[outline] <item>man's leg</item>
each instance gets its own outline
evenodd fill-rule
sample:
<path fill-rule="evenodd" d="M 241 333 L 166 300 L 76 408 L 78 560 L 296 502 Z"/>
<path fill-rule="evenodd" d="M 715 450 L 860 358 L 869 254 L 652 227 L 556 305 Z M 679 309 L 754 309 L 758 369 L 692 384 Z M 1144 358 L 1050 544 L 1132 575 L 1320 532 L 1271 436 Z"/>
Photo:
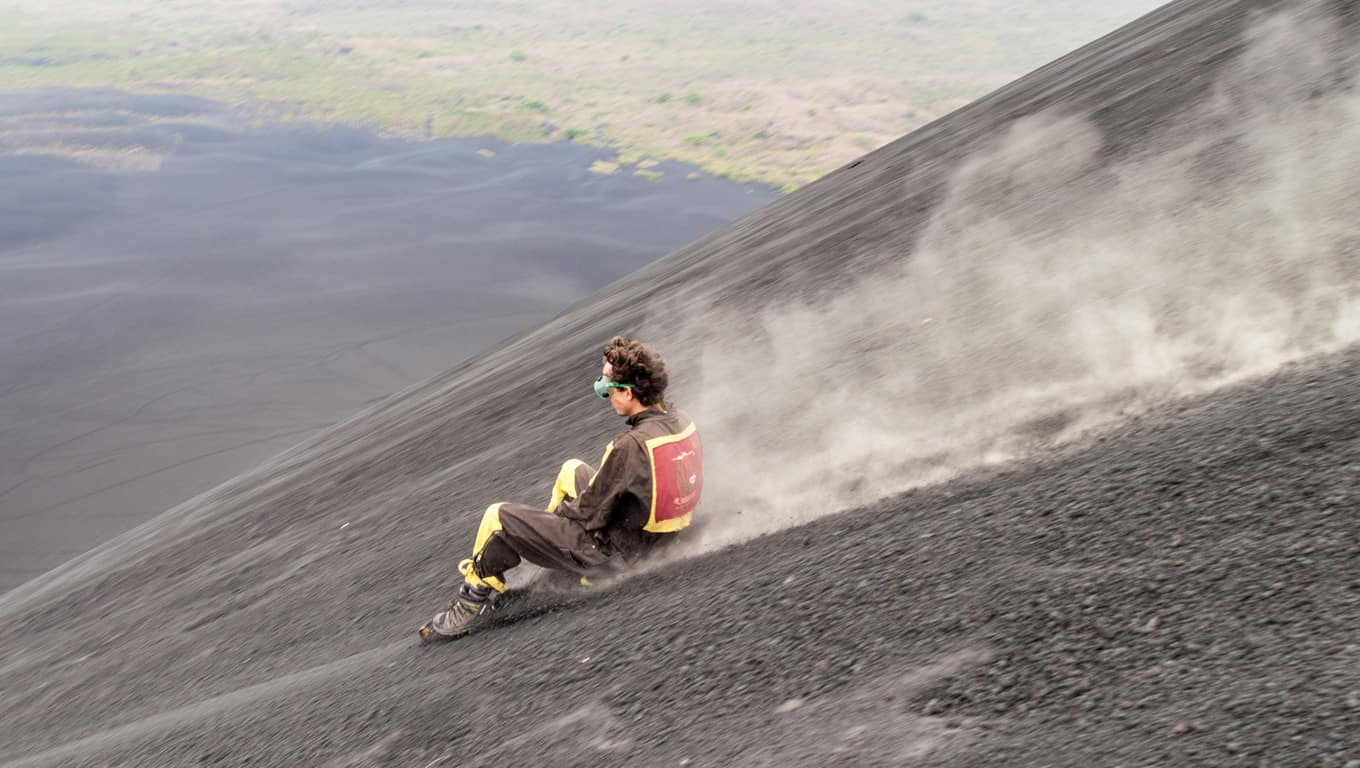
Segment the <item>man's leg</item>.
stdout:
<path fill-rule="evenodd" d="M 579 459 L 572 459 L 565 462 L 560 469 L 553 486 L 547 511 L 554 513 L 563 500 L 575 500 L 579 495 L 589 484 L 595 473 L 595 469 Z"/>
<path fill-rule="evenodd" d="M 473 557 L 460 563 L 459 568 L 465 579 L 458 596 L 446 611 L 437 614 L 431 622 L 421 629 L 421 637 L 426 640 L 452 639 L 469 631 L 494 592 L 505 592 L 504 574 L 525 559 L 541 567 L 584 575 L 609 566 L 613 558 L 600 550 L 591 535 L 577 522 L 522 504 L 500 503 L 486 509 L 475 541 Z"/>
<path fill-rule="evenodd" d="M 474 574 L 484 582 L 492 585 L 501 584 L 505 571 L 524 560 L 547 569 L 584 574 L 605 566 L 612 559 L 598 547 L 594 539 L 579 522 L 521 504 L 502 504 L 498 515 L 499 529 L 489 537 L 485 547 L 473 559 Z"/>
<path fill-rule="evenodd" d="M 436 614 L 430 622 L 420 628 L 419 635 L 426 642 L 454 639 L 470 630 L 477 617 L 482 614 L 494 592 L 504 592 L 506 588 L 499 575 L 519 564 L 520 558 L 495 536 L 501 531 L 500 511 L 506 504 L 498 503 L 488 507 L 484 513 L 474 542 L 473 557 L 460 562 L 458 568 L 464 580 L 456 597 L 445 610 Z M 487 579 L 479 575 L 475 563 L 482 561 L 495 570 L 482 572 L 496 574 Z"/>

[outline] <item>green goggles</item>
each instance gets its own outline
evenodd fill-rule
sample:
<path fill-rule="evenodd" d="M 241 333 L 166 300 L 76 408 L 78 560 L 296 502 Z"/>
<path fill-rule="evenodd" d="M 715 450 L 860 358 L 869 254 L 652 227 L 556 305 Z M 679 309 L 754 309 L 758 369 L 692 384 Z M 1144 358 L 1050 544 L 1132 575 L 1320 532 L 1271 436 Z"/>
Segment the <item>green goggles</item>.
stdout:
<path fill-rule="evenodd" d="M 594 383 L 593 387 L 595 394 L 604 399 L 610 398 L 610 389 L 629 389 L 634 388 L 632 384 L 621 383 L 607 380 L 602 374 Z"/>

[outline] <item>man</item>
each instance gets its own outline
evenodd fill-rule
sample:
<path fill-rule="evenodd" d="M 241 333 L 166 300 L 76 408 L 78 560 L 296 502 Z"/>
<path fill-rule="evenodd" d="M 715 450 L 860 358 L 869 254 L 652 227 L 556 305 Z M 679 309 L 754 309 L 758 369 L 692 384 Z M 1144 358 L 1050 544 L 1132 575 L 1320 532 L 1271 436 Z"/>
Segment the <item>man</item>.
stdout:
<path fill-rule="evenodd" d="M 458 564 L 464 582 L 448 609 L 437 615 L 418 632 L 424 642 L 451 640 L 472 630 L 495 594 L 505 591 L 504 573 L 525 560 L 549 569 L 587 576 L 620 571 L 646 555 L 661 541 L 688 526 L 702 487 L 702 453 L 694 423 L 663 400 L 669 377 L 663 358 L 648 346 L 631 338 L 615 337 L 604 348 L 601 374 L 594 384 L 595 394 L 608 400 L 617 414 L 626 418 L 629 428 L 607 446 L 598 472 L 580 460 L 569 460 L 560 469 L 546 510 L 522 504 L 498 503 L 487 508 L 475 539 L 472 557 Z"/>

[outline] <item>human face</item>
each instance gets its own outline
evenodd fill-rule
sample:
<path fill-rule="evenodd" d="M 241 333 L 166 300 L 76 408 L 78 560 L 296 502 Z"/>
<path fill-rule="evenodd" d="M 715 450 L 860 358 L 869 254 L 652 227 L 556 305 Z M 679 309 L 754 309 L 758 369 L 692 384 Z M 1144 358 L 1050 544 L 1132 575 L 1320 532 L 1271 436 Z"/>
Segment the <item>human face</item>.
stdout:
<path fill-rule="evenodd" d="M 631 416 L 645 409 L 636 398 L 631 388 L 610 388 L 609 393 L 609 401 L 616 413 L 621 416 Z M 601 375 L 608 381 L 613 381 L 613 367 L 606 359 L 602 364 Z"/>

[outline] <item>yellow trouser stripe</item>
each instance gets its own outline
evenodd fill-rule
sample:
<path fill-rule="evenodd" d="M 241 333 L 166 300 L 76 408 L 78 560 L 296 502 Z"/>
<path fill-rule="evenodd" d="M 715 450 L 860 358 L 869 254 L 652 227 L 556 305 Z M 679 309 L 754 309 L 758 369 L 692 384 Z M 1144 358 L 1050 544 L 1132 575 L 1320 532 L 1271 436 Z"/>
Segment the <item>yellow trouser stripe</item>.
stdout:
<path fill-rule="evenodd" d="M 576 498 L 580 495 L 576 485 L 577 469 L 586 463 L 578 459 L 570 459 L 563 464 L 554 483 L 549 504 L 546 511 L 554 513 L 562 501 L 567 498 Z"/>
<path fill-rule="evenodd" d="M 502 530 L 499 514 L 502 503 L 496 503 L 488 507 L 483 516 L 474 544 L 473 559 L 463 561 L 460 565 L 459 569 L 467 583 L 475 587 L 485 587 L 489 586 L 500 592 L 506 592 L 506 586 L 500 579 L 493 577 L 481 577 L 477 575 L 473 567 L 473 562 L 480 554 L 493 534 Z"/>

